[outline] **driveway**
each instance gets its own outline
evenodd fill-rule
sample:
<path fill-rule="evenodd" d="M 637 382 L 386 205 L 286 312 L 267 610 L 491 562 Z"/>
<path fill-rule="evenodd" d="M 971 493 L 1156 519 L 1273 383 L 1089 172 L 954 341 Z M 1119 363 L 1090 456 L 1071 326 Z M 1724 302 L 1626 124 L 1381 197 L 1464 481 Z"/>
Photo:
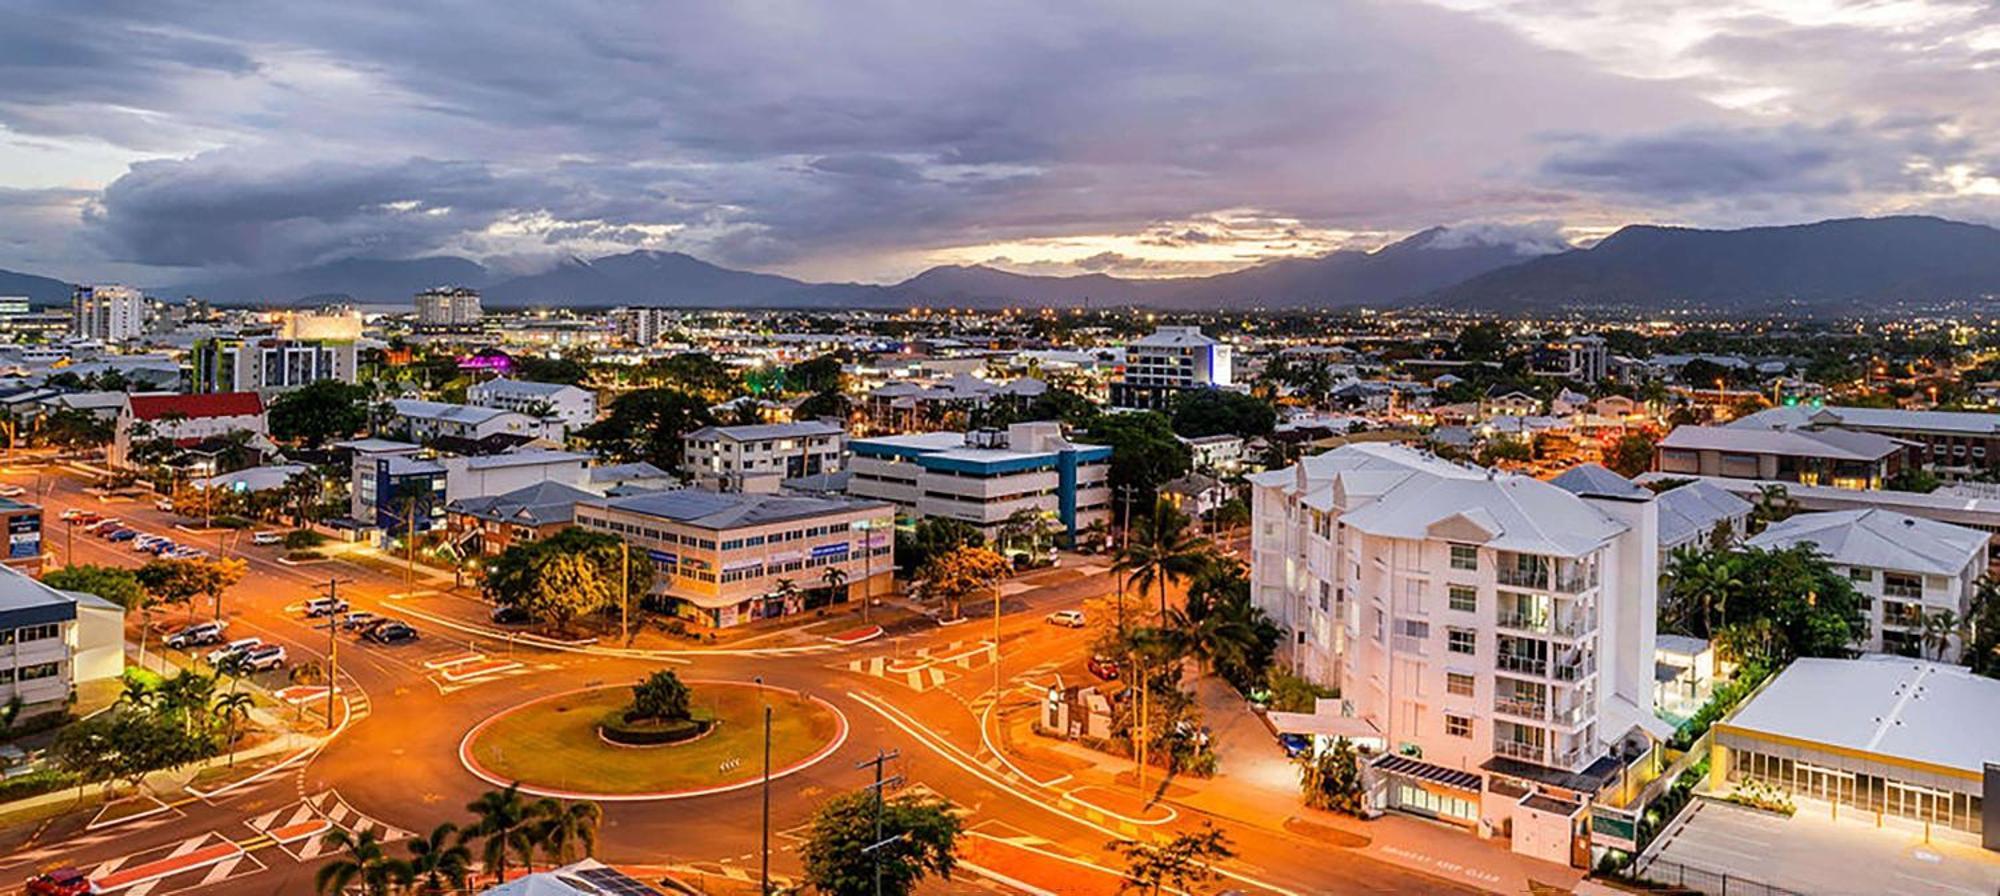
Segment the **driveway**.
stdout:
<path fill-rule="evenodd" d="M 1806 894 L 1883 894 L 1957 894 L 1987 896 L 2000 890 L 2000 858 L 1969 842 L 1939 836 L 1925 844 L 1921 827 L 1907 827 L 1893 820 L 1878 829 L 1873 815 L 1843 808 L 1837 821 L 1828 804 L 1801 799 L 1798 813 L 1790 818 L 1703 798 L 1686 824 L 1653 851 L 1660 861 L 1649 866 L 1644 875 L 1662 883 L 1675 883 L 1710 893 L 1722 893 L 1722 875 L 1731 877 L 1730 893 L 1751 892 L 1742 882 L 1755 881 Z"/>

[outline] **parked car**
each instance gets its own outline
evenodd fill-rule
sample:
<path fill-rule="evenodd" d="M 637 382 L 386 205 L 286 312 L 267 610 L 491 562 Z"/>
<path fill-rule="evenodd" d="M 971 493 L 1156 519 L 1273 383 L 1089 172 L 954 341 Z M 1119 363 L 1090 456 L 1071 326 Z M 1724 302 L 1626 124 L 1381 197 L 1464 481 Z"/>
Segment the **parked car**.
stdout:
<path fill-rule="evenodd" d="M 155 502 L 156 509 L 162 512 L 173 512 L 175 508 L 174 502 L 169 498 L 161 498 Z"/>
<path fill-rule="evenodd" d="M 516 606 L 495 606 L 490 614 L 490 618 L 493 623 L 503 625 L 518 625 L 529 624 L 532 620 L 532 616 L 523 608 Z"/>
<path fill-rule="evenodd" d="M 1295 758 L 1311 750 L 1312 744 L 1309 736 L 1295 733 L 1285 733 L 1278 736 L 1279 743 L 1288 758 Z"/>
<path fill-rule="evenodd" d="M 84 515 L 87 512 L 79 508 L 67 508 L 60 514 L 59 519 L 66 522 L 73 521 Z"/>
<path fill-rule="evenodd" d="M 348 612 L 350 605 L 346 600 L 337 598 L 319 597 L 308 601 L 305 606 L 305 615 L 309 618 L 315 618 Z"/>
<path fill-rule="evenodd" d="M 1102 680 L 1115 680 L 1119 678 L 1120 670 L 1118 662 L 1114 659 L 1101 654 L 1095 654 L 1088 660 L 1086 666 L 1089 673 Z"/>
<path fill-rule="evenodd" d="M 135 551 L 146 551 L 158 544 L 169 540 L 162 536 L 150 534 L 141 534 L 132 540 L 131 549 Z"/>
<path fill-rule="evenodd" d="M 411 626 L 398 620 L 385 620 L 367 629 L 362 637 L 380 644 L 393 644 L 418 639 L 418 632 Z"/>
<path fill-rule="evenodd" d="M 257 672 L 267 671 L 283 667 L 287 659 L 286 648 L 281 645 L 267 645 L 245 651 L 240 657 L 245 668 Z"/>
<path fill-rule="evenodd" d="M 210 665 L 218 665 L 227 657 L 254 649 L 264 645 L 260 637 L 249 637 L 230 642 L 208 653 L 205 658 Z"/>
<path fill-rule="evenodd" d="M 345 613 L 341 618 L 340 625 L 342 629 L 357 632 L 364 631 L 384 621 L 384 618 L 375 613 L 367 611 L 354 611 Z"/>
<path fill-rule="evenodd" d="M 114 531 L 106 537 L 109 541 L 116 542 L 130 541 L 136 539 L 140 533 L 136 530 L 125 528 L 114 530 Z"/>
<path fill-rule="evenodd" d="M 201 646 L 221 641 L 227 625 L 225 621 L 210 621 L 187 626 L 167 637 L 165 643 L 170 649 L 185 649 L 195 646 Z"/>
<path fill-rule="evenodd" d="M 35 876 L 27 881 L 25 891 L 28 896 L 88 896 L 96 891 L 83 871 L 73 867 L 63 867 Z"/>
<path fill-rule="evenodd" d="M 85 532 L 92 534 L 97 534 L 109 528 L 117 526 L 121 521 L 116 518 L 98 518 L 85 526 Z"/>
<path fill-rule="evenodd" d="M 0 497 L 18 497 L 26 494 L 26 489 L 16 485 L 0 485 Z"/>
<path fill-rule="evenodd" d="M 1045 615 L 1045 621 L 1050 624 L 1073 628 L 1083 628 L 1086 624 L 1085 614 L 1081 610 L 1068 609 L 1055 611 Z"/>
<path fill-rule="evenodd" d="M 150 543 L 140 550 L 156 555 L 165 555 L 179 547 L 170 539 L 162 537 L 158 540 Z"/>
<path fill-rule="evenodd" d="M 252 534 L 252 543 L 256 545 L 273 545 L 281 543 L 284 537 L 283 533 L 276 531 L 262 531 Z"/>

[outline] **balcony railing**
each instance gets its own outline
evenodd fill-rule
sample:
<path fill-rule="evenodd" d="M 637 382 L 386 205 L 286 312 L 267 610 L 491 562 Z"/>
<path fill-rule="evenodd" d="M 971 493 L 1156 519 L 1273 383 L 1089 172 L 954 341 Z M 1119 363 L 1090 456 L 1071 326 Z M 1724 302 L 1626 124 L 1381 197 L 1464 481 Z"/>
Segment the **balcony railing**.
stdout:
<path fill-rule="evenodd" d="M 1579 593 L 1596 585 L 1596 570 L 1594 564 L 1587 561 L 1566 560 L 1528 555 L 1511 555 L 1503 553 L 1498 558 L 1496 578 L 1501 585 L 1572 594 Z"/>
<path fill-rule="evenodd" d="M 1898 584 L 1885 582 L 1883 588 L 1884 597 L 1914 600 L 1920 600 L 1923 595 L 1923 590 L 1921 585 Z"/>
<path fill-rule="evenodd" d="M 1527 700 L 1497 697 L 1494 701 L 1494 710 L 1499 713 L 1535 721 L 1543 721 L 1547 720 L 1548 705 L 1545 701 Z"/>
<path fill-rule="evenodd" d="M 1532 657 L 1502 653 L 1496 659 L 1496 668 L 1503 671 L 1527 674 L 1538 676 L 1547 676 L 1549 667 L 1547 660 Z"/>
<path fill-rule="evenodd" d="M 1518 760 L 1539 764 L 1544 762 L 1547 752 L 1544 746 L 1532 743 L 1500 739 L 1494 742 L 1493 750 L 1496 755 Z"/>
<path fill-rule="evenodd" d="M 1581 612 L 1568 614 L 1528 613 L 1503 611 L 1496 614 L 1496 623 L 1499 627 L 1537 634 L 1552 634 L 1570 637 L 1592 633 L 1597 629 L 1598 621 L 1595 612 Z"/>
<path fill-rule="evenodd" d="M 1498 584 L 1506 586 L 1528 588 L 1538 590 L 1547 590 L 1550 582 L 1549 569 L 1541 566 L 1530 566 L 1524 567 L 1503 565 L 1495 571 Z"/>
<path fill-rule="evenodd" d="M 1549 677 L 1562 681 L 1577 681 L 1596 673 L 1594 656 L 1588 656 L 1578 659 L 1554 664 L 1548 673 Z"/>

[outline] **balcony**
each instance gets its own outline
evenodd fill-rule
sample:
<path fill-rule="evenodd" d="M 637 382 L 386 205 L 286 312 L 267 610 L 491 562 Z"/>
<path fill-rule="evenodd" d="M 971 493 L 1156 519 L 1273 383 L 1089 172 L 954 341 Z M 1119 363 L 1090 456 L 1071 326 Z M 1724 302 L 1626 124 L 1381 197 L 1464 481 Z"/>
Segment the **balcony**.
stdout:
<path fill-rule="evenodd" d="M 1549 666 L 1547 660 L 1529 656 L 1501 653 L 1496 658 L 1496 668 L 1502 671 L 1526 674 L 1542 677 L 1547 677 Z"/>
<path fill-rule="evenodd" d="M 1539 722 L 1547 720 L 1549 705 L 1544 701 L 1513 698 L 1496 697 L 1493 706 L 1495 712 L 1514 717 Z"/>
<path fill-rule="evenodd" d="M 1559 661 L 1551 666 L 1547 676 L 1559 681 L 1572 682 L 1582 680 L 1596 673 L 1594 655 L 1563 661 Z"/>
<path fill-rule="evenodd" d="M 1495 755 L 1537 764 L 1543 764 L 1547 753 L 1546 749 L 1541 745 L 1533 743 L 1501 739 L 1494 742 L 1493 751 Z"/>
<path fill-rule="evenodd" d="M 1495 622 L 1498 627 L 1534 634 L 1574 637 L 1594 633 L 1599 625 L 1595 611 L 1585 611 L 1551 614 L 1547 612 L 1514 612 L 1504 610 L 1496 614 Z"/>
<path fill-rule="evenodd" d="M 1911 584 L 1885 581 L 1883 587 L 1883 595 L 1887 598 L 1910 600 L 1922 600 L 1923 590 L 1921 584 Z"/>
<path fill-rule="evenodd" d="M 1496 578 L 1500 585 L 1569 594 L 1580 593 L 1597 585 L 1597 571 L 1594 559 L 1573 560 L 1503 552 L 1498 555 Z"/>

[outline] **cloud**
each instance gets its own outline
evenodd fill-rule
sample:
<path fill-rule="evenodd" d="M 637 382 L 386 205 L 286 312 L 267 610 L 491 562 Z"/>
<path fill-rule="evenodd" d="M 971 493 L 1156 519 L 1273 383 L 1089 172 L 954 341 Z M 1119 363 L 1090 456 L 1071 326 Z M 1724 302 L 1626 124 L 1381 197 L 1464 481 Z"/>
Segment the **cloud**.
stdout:
<path fill-rule="evenodd" d="M 1740 4 L 1607 3 L 1583 13 L 1552 0 L 1449 0 L 1449 7 L 1361 0 L 1254 0 L 1240 7 L 1121 0 L 929 5 L 870 0 L 833 5 L 687 4 L 673 10 L 563 1 L 512 9 L 460 0 L 414 6 L 382 0 L 272 5 L 257 12 L 177 0 L 95 7 L 29 0 L 0 38 L 0 187 L 8 187 L 9 153 L 32 153 L 39 184 L 90 189 L 61 215 L 20 213 L 40 261 L 56 256 L 78 278 L 99 267 L 272 270 L 352 255 L 462 253 L 522 267 L 563 255 L 646 245 L 810 276 L 883 278 L 939 253 L 985 258 L 1000 247 L 1124 233 L 1171 252 L 1225 251 L 1253 230 L 1267 251 L 1314 251 L 1314 232 L 1408 233 L 1443 221 L 1585 221 L 1661 216 L 1724 224 L 1813 207 L 1867 209 L 1943 199 L 1948 170 L 1994 157 L 2000 134 L 1989 67 L 1977 66 L 1979 14 L 1912 0 L 1927 16 L 1884 24 L 1856 14 L 1809 24 Z M 81 147 L 122 154 L 130 169 L 110 181 L 45 176 Z M 1674 21 L 1677 43 L 1654 37 L 1647 15 Z M 1743 107 L 1717 102 L 1722 97 L 1775 96 Z M 28 257 L 0 242 L 0 265 Z M 1111 251 L 1160 262 L 1126 242 Z M 1305 239 L 1261 230 L 1294 225 Z"/>

